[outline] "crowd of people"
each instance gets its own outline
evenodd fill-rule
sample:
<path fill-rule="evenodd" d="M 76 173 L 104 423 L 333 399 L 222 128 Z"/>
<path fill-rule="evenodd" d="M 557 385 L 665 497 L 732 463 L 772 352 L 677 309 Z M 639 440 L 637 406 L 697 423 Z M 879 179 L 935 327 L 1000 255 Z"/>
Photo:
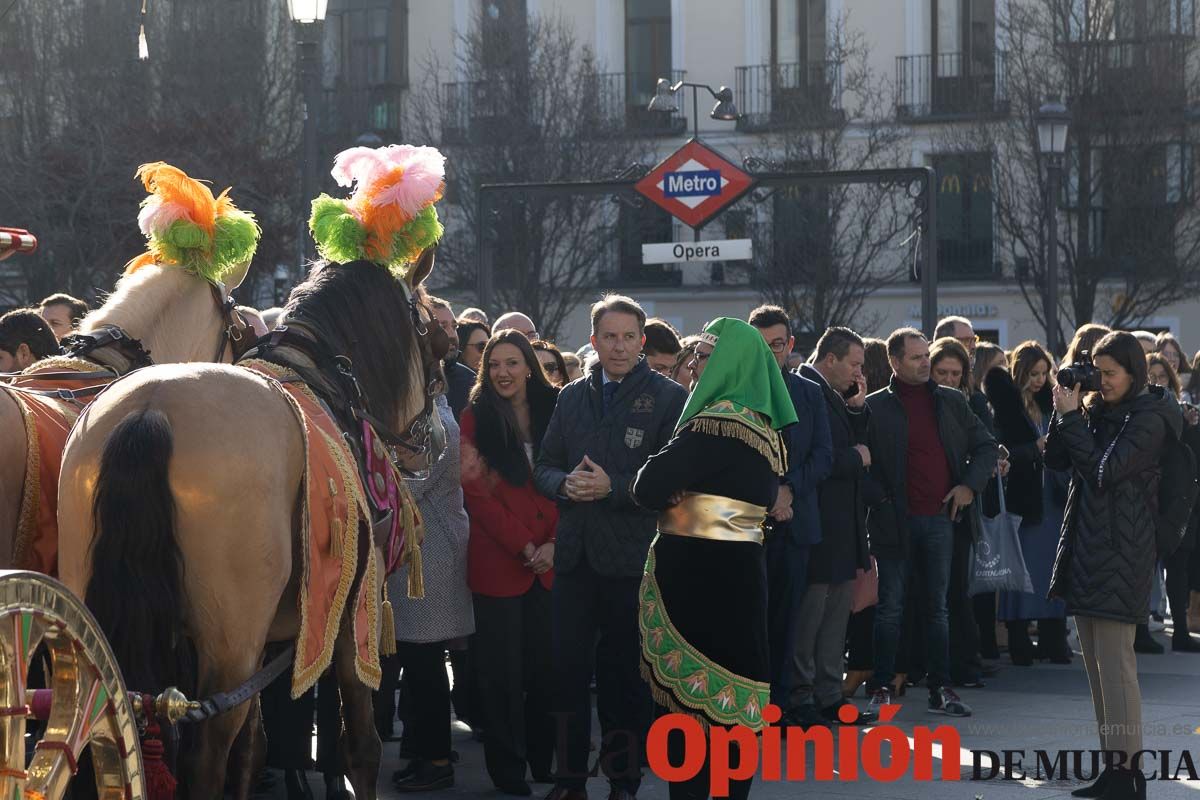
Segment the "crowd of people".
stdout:
<path fill-rule="evenodd" d="M 686 337 L 625 296 L 608 295 L 592 307 L 590 343 L 574 351 L 543 339 L 534 320 L 516 310 L 495 318 L 430 297 L 428 305 L 452 344 L 445 361 L 446 393 L 436 401 L 452 445 L 426 480 L 409 482 L 425 522 L 423 601 L 405 599 L 405 570 L 389 577 L 397 643 L 377 699 L 377 726 L 386 741 L 402 719 L 400 749 L 408 764 L 391 778 L 403 793 L 453 786 L 452 714 L 482 740 L 487 773 L 500 792 L 527 797 L 531 782 L 551 784 L 547 800 L 585 800 L 593 762 L 609 780 L 609 800 L 636 797 L 644 767 L 643 740 L 656 712 L 682 709 L 711 725 L 742 724 L 769 702 L 783 710 L 781 724 L 805 727 L 872 723 L 882 707 L 924 682 L 929 712 L 960 718 L 973 713 L 956 689 L 980 690 L 1000 668 L 1003 648 L 1015 668 L 1084 659 L 1104 751 L 1122 754 L 1082 796 L 1142 797 L 1146 785 L 1127 757 L 1141 749 L 1136 653 L 1164 653 L 1154 636 L 1170 612 L 1174 652 L 1200 652 L 1189 632 L 1200 622 L 1200 572 L 1194 515 L 1170 554 L 1157 545 L 1164 452 L 1177 441 L 1200 454 L 1200 353 L 1190 361 L 1174 335 L 1080 327 L 1061 361 L 1035 340 L 1006 351 L 977 337 L 969 319 L 940 320 L 933 341 L 907 327 L 879 341 L 838 326 L 824 332 L 807 358 L 796 352 L 791 321 L 782 307 L 760 306 L 745 321 L 721 319 Z M 52 353 L 88 307 L 67 295 L 52 295 L 39 305 L 0 316 L 0 372 L 15 372 Z M 1001 513 L 1019 516 L 1020 570 L 1033 590 L 972 593 L 973 549 L 987 523 Z M 704 695 L 673 680 L 659 629 L 647 622 L 669 602 L 676 644 L 729 684 Z M 272 743 L 271 763 L 288 771 L 289 794 L 305 797 L 306 750 Z M 696 781 L 672 786 L 672 797 L 704 797 L 708 786 Z M 592 742 L 592 692 L 602 729 L 598 753 Z M 689 532 L 707 518 L 725 534 Z M 745 719 L 720 713 L 734 696 Z M 866 704 L 845 715 L 864 683 Z"/>

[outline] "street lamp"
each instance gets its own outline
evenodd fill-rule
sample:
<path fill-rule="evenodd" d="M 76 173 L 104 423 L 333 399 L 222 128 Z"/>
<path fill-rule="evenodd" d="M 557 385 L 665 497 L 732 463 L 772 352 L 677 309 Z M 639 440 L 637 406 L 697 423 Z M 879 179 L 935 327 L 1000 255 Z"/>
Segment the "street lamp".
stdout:
<path fill-rule="evenodd" d="M 733 100 L 733 93 L 728 87 L 722 86 L 715 90 L 709 85 L 680 81 L 672 85 L 668 79 L 660 78 L 656 84 L 655 96 L 651 100 L 647 108 L 652 112 L 674 113 L 678 111 L 677 92 L 684 87 L 691 87 L 693 102 L 693 138 L 698 138 L 698 90 L 704 89 L 717 101 L 710 112 L 710 118 L 722 121 L 737 121 L 740 115 Z"/>
<path fill-rule="evenodd" d="M 1039 151 L 1045 160 L 1047 175 L 1047 193 L 1049 213 L 1048 228 L 1049 247 L 1044 298 L 1048 348 L 1052 354 L 1060 355 L 1058 311 L 1058 260 L 1057 215 L 1061 176 L 1070 120 L 1070 115 L 1065 105 L 1058 101 L 1050 101 L 1041 106 L 1036 115 Z"/>
<path fill-rule="evenodd" d="M 318 155 L 317 136 L 318 106 L 320 98 L 320 41 L 321 25 L 326 15 L 328 0 L 288 0 L 289 15 L 295 24 L 299 58 L 299 71 L 304 108 L 302 194 L 302 209 L 315 197 L 317 180 L 316 175 Z M 301 212 L 299 226 L 299 253 L 301 262 L 315 259 L 315 247 L 307 233 L 307 214 Z"/>

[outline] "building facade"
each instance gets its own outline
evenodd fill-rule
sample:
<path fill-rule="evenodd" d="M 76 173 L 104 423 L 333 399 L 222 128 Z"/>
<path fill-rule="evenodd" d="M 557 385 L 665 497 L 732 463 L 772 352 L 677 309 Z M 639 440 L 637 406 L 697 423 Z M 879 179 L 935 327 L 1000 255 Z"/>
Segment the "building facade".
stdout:
<path fill-rule="evenodd" d="M 700 138 L 736 164 L 749 154 L 775 159 L 787 168 L 839 167 L 792 153 L 790 143 L 818 127 L 839 127 L 845 148 L 867 147 L 872 128 L 861 118 L 866 84 L 881 87 L 873 124 L 885 122 L 895 138 L 892 165 L 935 167 L 940 314 L 970 316 L 981 334 L 1007 347 L 1046 333 L 1027 296 L 1040 303 L 1026 272 L 1045 259 L 1013 247 L 1002 226 L 1006 199 L 995 196 L 996 179 L 1012 156 L 1002 148 L 971 147 L 992 128 L 1008 125 L 1019 99 L 1008 42 L 1018 3 L 1040 5 L 1062 18 L 1058 39 L 1085 54 L 1097 52 L 1101 87 L 1153 81 L 1179 110 L 1179 124 L 1150 154 L 1139 148 L 1139 201 L 1121 200 L 1132 192 L 1106 182 L 1122 160 L 1111 135 L 1088 153 L 1068 154 L 1062 216 L 1077 215 L 1093 248 L 1087 269 L 1111 269 L 1116 288 L 1127 243 L 1171 238 L 1156 222 L 1171 208 L 1190 203 L 1193 165 L 1186 113 L 1191 106 L 1186 55 L 1194 40 L 1193 0 L 448 0 L 331 0 L 325 33 L 324 70 L 328 99 L 324 128 L 330 148 L 377 141 L 408 141 L 414 128 L 405 116 L 407 99 L 421 81 L 436 80 L 444 98 L 442 133 L 487 124 L 487 83 L 468 79 L 461 67 L 476 35 L 488 59 L 487 43 L 541 15 L 560 17 L 595 57 L 598 102 L 607 118 L 618 117 L 624 134 L 638 137 L 650 166 L 685 142 L 694 123 L 690 102 L 666 117 L 646 111 L 659 77 L 732 88 L 741 117 L 736 123 L 710 119 L 703 104 L 698 121 Z M 691 231 L 650 207 L 617 219 L 607 265 L 596 271 L 593 297 L 610 290 L 627 293 L 687 334 L 720 315 L 742 316 L 764 299 L 753 265 L 642 265 L 639 244 L 691 240 Z M 872 260 L 877 273 L 856 323 L 863 333 L 880 336 L 903 324 L 920 324 L 920 285 L 913 278 L 911 245 L 902 229 Z M 803 191 L 774 199 L 760 216 L 719 218 L 704 229 L 703 238 L 738 238 L 765 215 L 773 224 L 769 240 L 754 239 L 759 259 L 789 259 L 779 241 L 817 230 L 833 216 L 827 195 Z M 1165 301 L 1141 319 L 1141 328 L 1173 330 L 1189 347 L 1200 345 L 1200 304 Z M 586 302 L 561 325 L 557 339 L 571 349 L 585 342 L 589 331 Z M 451 300 L 475 305 L 474 286 L 447 287 Z M 1070 200 L 1082 177 L 1090 182 L 1085 208 Z M 1103 322 L 1106 299 L 1099 299 L 1094 317 Z"/>

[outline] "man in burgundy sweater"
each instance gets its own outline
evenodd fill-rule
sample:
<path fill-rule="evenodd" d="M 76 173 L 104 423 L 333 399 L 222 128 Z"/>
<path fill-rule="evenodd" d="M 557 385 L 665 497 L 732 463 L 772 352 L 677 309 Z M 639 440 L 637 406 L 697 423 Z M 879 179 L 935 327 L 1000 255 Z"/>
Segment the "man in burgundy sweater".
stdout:
<path fill-rule="evenodd" d="M 879 601 L 875 612 L 873 677 L 869 683 L 871 712 L 890 702 L 908 579 L 914 573 L 920 577 L 926 604 L 916 615 L 917 625 L 925 625 L 926 665 L 930 712 L 967 717 L 971 710 L 950 687 L 947 597 L 956 524 L 968 526 L 974 540 L 978 540 L 981 530 L 979 497 L 995 467 L 998 451 L 996 442 L 970 408 L 963 393 L 937 385 L 930 380 L 929 344 L 916 329 L 904 328 L 893 332 L 888 340 L 889 360 L 894 374 L 889 386 L 867 397 L 870 414 L 867 443 L 872 454 L 870 478 L 878 483 L 885 499 L 868 511 L 868 531 L 871 552 L 877 559 L 879 574 Z"/>

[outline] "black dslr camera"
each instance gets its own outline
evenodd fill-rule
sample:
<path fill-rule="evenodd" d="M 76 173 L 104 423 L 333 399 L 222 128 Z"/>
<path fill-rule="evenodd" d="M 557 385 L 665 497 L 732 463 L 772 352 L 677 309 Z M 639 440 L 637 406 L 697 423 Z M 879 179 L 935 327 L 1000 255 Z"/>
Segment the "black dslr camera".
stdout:
<path fill-rule="evenodd" d="M 1075 388 L 1077 384 L 1083 392 L 1100 391 L 1100 374 L 1092 361 L 1089 351 L 1083 351 L 1076 362 L 1059 370 L 1056 379 L 1059 385 L 1069 390 Z"/>

